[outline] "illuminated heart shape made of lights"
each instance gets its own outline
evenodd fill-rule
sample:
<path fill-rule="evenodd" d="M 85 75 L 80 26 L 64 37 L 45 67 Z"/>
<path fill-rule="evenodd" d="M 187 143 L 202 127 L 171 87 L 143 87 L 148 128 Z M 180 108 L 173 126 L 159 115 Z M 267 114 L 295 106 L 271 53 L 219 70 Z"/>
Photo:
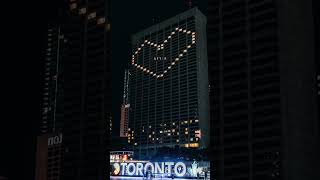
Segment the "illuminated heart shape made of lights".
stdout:
<path fill-rule="evenodd" d="M 132 56 L 132 65 L 134 66 L 138 69 L 152 76 L 152 77 L 159 78 L 163 77 L 170 69 L 178 63 L 181 57 L 183 57 L 192 46 L 194 43 L 195 45 L 195 32 L 188 31 L 184 29 L 180 28 L 175 28 L 175 31 L 172 31 L 170 35 L 164 40 L 162 44 L 157 44 L 152 42 L 148 40 L 145 40 L 137 49 Z M 165 70 L 161 73 L 158 74 L 152 71 L 151 70 L 140 65 L 135 61 L 138 54 L 142 49 L 143 48 L 148 45 L 151 47 L 153 47 L 157 48 L 157 51 L 164 49 L 164 45 L 177 33 L 185 33 L 192 36 L 192 43 L 182 50 L 178 56 L 179 57 L 174 58 L 174 61 L 168 66 L 166 70 Z"/>

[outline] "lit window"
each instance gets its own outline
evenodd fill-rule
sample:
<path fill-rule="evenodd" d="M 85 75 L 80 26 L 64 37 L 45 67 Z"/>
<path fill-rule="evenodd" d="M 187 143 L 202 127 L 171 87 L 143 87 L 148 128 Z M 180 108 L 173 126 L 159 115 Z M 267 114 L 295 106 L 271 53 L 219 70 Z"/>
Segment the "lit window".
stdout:
<path fill-rule="evenodd" d="M 195 122 L 198 122 L 198 119 L 196 119 Z"/>
<path fill-rule="evenodd" d="M 173 124 L 174 125 L 175 125 L 174 121 Z"/>
<path fill-rule="evenodd" d="M 76 3 L 72 3 L 70 6 L 70 10 L 75 10 L 73 9 L 77 8 L 77 4 Z"/>
<path fill-rule="evenodd" d="M 168 133 L 168 136 L 171 136 L 171 133 Z"/>
<path fill-rule="evenodd" d="M 151 128 L 151 126 L 148 127 Z"/>
<path fill-rule="evenodd" d="M 186 131 L 185 134 L 188 134 L 188 131 Z"/>
<path fill-rule="evenodd" d="M 176 142 L 179 142 L 179 139 L 176 139 Z"/>
<path fill-rule="evenodd" d="M 177 132 L 177 135 L 179 135 L 179 132 Z"/>
<path fill-rule="evenodd" d="M 193 138 L 190 138 L 190 141 L 193 141 Z"/>
<path fill-rule="evenodd" d="M 153 134 L 155 134 L 154 130 L 152 133 Z"/>
<path fill-rule="evenodd" d="M 175 129 L 172 129 L 172 132 L 175 132 Z"/>
<path fill-rule="evenodd" d="M 79 14 L 85 14 L 86 12 L 86 8 L 83 8 L 79 9 Z"/>
<path fill-rule="evenodd" d="M 134 145 L 137 145 L 137 143 L 134 143 Z"/>
<path fill-rule="evenodd" d="M 189 121 L 184 121 L 185 124 L 189 123 L 187 122 Z"/>
<path fill-rule="evenodd" d="M 189 128 L 185 128 L 185 131 L 189 130 L 187 129 Z"/>
<path fill-rule="evenodd" d="M 90 13 L 88 16 L 88 19 L 92 19 L 96 17 L 96 12 L 92 12 L 94 13 Z"/>
<path fill-rule="evenodd" d="M 160 131 L 160 133 L 163 133 L 163 131 Z"/>
<path fill-rule="evenodd" d="M 101 24 L 105 23 L 105 18 L 103 16 L 101 19 L 100 17 L 97 21 L 97 24 Z"/>
<path fill-rule="evenodd" d="M 151 138 L 151 135 L 149 135 L 149 138 Z"/>

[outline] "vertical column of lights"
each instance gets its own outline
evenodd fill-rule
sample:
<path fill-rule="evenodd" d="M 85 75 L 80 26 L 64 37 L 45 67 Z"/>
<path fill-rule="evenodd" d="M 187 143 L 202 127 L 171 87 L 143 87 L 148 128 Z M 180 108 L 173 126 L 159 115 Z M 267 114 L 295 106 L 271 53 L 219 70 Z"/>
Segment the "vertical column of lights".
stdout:
<path fill-rule="evenodd" d="M 131 64 L 139 70 L 143 71 L 144 72 L 149 75 L 154 76 L 152 77 L 159 78 L 164 77 L 164 76 L 172 67 L 178 63 L 181 57 L 183 57 L 192 46 L 192 45 L 196 43 L 196 39 L 195 32 L 188 31 L 181 28 L 175 28 L 175 31 L 172 31 L 170 35 L 164 40 L 162 44 L 158 44 L 150 41 L 149 40 L 145 40 L 137 49 L 132 56 Z M 168 43 L 168 42 L 172 37 L 174 35 L 178 33 L 184 33 L 188 35 L 191 35 L 192 39 L 192 43 L 188 45 L 187 46 L 178 56 L 179 57 L 175 57 L 174 60 L 168 67 L 164 68 L 165 69 L 162 73 L 158 73 L 158 74 L 147 68 L 142 65 L 138 64 L 136 61 L 138 54 L 146 45 L 156 48 L 156 52 L 157 52 L 164 49 L 164 45 Z"/>
<path fill-rule="evenodd" d="M 186 64 L 187 74 L 186 72 L 187 80 L 187 102 L 188 102 L 187 105 L 187 114 L 189 118 L 189 81 L 188 76 L 189 78 L 188 73 L 188 61 Z M 189 59 L 189 53 L 187 53 L 186 56 L 187 62 Z M 186 27 L 188 30 L 188 21 L 186 21 Z M 188 125 L 188 130 L 190 130 L 190 122 Z M 186 44 L 188 44 L 188 38 L 186 38 Z M 188 133 L 189 135 L 188 137 L 190 141 L 190 133 Z M 192 37 L 196 37 L 194 36 L 196 35 L 192 36 Z"/>
<path fill-rule="evenodd" d="M 43 97 L 44 102 L 43 115 L 44 113 L 42 124 L 43 122 L 42 130 L 40 130 L 44 133 L 46 132 L 47 124 L 48 114 L 50 106 L 49 95 L 49 80 L 50 74 L 51 54 L 51 43 L 52 29 L 48 29 L 48 47 L 46 57 L 47 55 L 46 60 L 47 60 L 45 64 L 45 78 L 44 95 L 44 99 Z"/>

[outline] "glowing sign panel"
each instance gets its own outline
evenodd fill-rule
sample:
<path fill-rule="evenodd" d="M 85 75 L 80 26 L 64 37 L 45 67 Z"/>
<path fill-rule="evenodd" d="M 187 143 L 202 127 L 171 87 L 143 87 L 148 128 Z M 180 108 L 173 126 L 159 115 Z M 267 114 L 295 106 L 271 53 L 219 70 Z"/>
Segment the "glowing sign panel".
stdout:
<path fill-rule="evenodd" d="M 149 173 L 154 174 L 166 174 L 170 175 L 173 174 L 177 177 L 182 177 L 186 175 L 187 169 L 185 163 L 181 162 L 173 163 L 175 162 L 157 162 L 153 163 L 149 162 L 144 164 L 139 162 L 140 163 L 135 163 L 132 162 L 128 163 L 114 163 L 113 165 L 113 169 L 114 169 L 112 173 L 114 175 L 118 175 L 139 176 L 143 176 Z"/>
<path fill-rule="evenodd" d="M 195 32 L 188 31 L 184 29 L 180 28 L 176 28 L 175 30 L 171 32 L 169 36 L 164 40 L 162 44 L 159 44 L 146 40 L 139 46 L 133 54 L 132 57 L 132 62 L 131 64 L 137 69 L 147 74 L 153 76 L 151 77 L 159 78 L 163 77 L 168 71 L 169 70 L 178 63 L 183 56 L 185 56 L 188 51 L 196 42 L 196 36 Z M 172 37 L 178 34 L 179 33 L 184 33 L 187 35 L 191 36 L 192 39 L 191 44 L 187 44 L 179 53 L 180 54 L 176 57 L 172 58 L 172 61 L 170 65 L 166 67 L 164 71 L 160 73 L 153 72 L 152 70 L 147 68 L 142 65 L 138 64 L 137 59 L 138 54 L 141 52 L 144 47 L 148 46 L 156 49 L 157 52 L 160 51 L 164 50 L 165 45 L 167 44 Z M 167 60 L 167 57 L 153 57 L 153 59 L 157 61 L 160 60 Z"/>

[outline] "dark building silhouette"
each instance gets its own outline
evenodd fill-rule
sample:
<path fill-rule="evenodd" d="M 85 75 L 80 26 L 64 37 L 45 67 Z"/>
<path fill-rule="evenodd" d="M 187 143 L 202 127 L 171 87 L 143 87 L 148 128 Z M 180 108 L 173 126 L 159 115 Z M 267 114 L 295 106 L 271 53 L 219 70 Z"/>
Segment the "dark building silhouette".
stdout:
<path fill-rule="evenodd" d="M 319 32 L 315 26 L 312 5 L 311 1 L 285 0 L 209 0 L 208 13 L 208 55 L 210 79 L 211 134 L 212 156 L 212 178 L 219 180 L 267 180 L 271 179 L 292 180 L 304 179 L 308 180 L 319 179 L 319 118 L 317 101 L 316 80 L 316 57 L 315 38 Z"/>
<path fill-rule="evenodd" d="M 109 5 L 109 1 L 104 0 L 90 1 L 71 1 L 69 5 L 69 13 L 63 26 L 63 30 L 68 41 L 64 55 L 64 108 L 64 124 L 63 128 L 65 152 L 63 165 L 63 179 L 75 179 L 79 180 L 96 179 L 107 179 L 107 167 L 108 147 L 107 143 L 109 135 L 109 130 L 111 111 L 110 98 L 111 100 L 110 87 L 110 47 L 109 42 L 110 38 Z"/>
<path fill-rule="evenodd" d="M 43 114 L 42 126 L 41 133 L 62 133 L 63 137 L 63 147 L 61 169 L 58 179 L 75 179 L 79 180 L 96 179 L 107 179 L 108 175 L 107 171 L 108 163 L 108 143 L 110 135 L 109 129 L 111 116 L 110 63 L 110 40 L 109 1 L 103 0 L 97 0 L 79 1 L 71 0 L 66 3 L 67 7 L 60 8 L 60 14 L 64 16 L 59 19 L 52 28 L 50 24 L 48 32 L 48 50 L 49 48 L 49 38 L 51 43 L 51 49 L 46 57 L 44 97 L 42 111 L 47 113 Z"/>

